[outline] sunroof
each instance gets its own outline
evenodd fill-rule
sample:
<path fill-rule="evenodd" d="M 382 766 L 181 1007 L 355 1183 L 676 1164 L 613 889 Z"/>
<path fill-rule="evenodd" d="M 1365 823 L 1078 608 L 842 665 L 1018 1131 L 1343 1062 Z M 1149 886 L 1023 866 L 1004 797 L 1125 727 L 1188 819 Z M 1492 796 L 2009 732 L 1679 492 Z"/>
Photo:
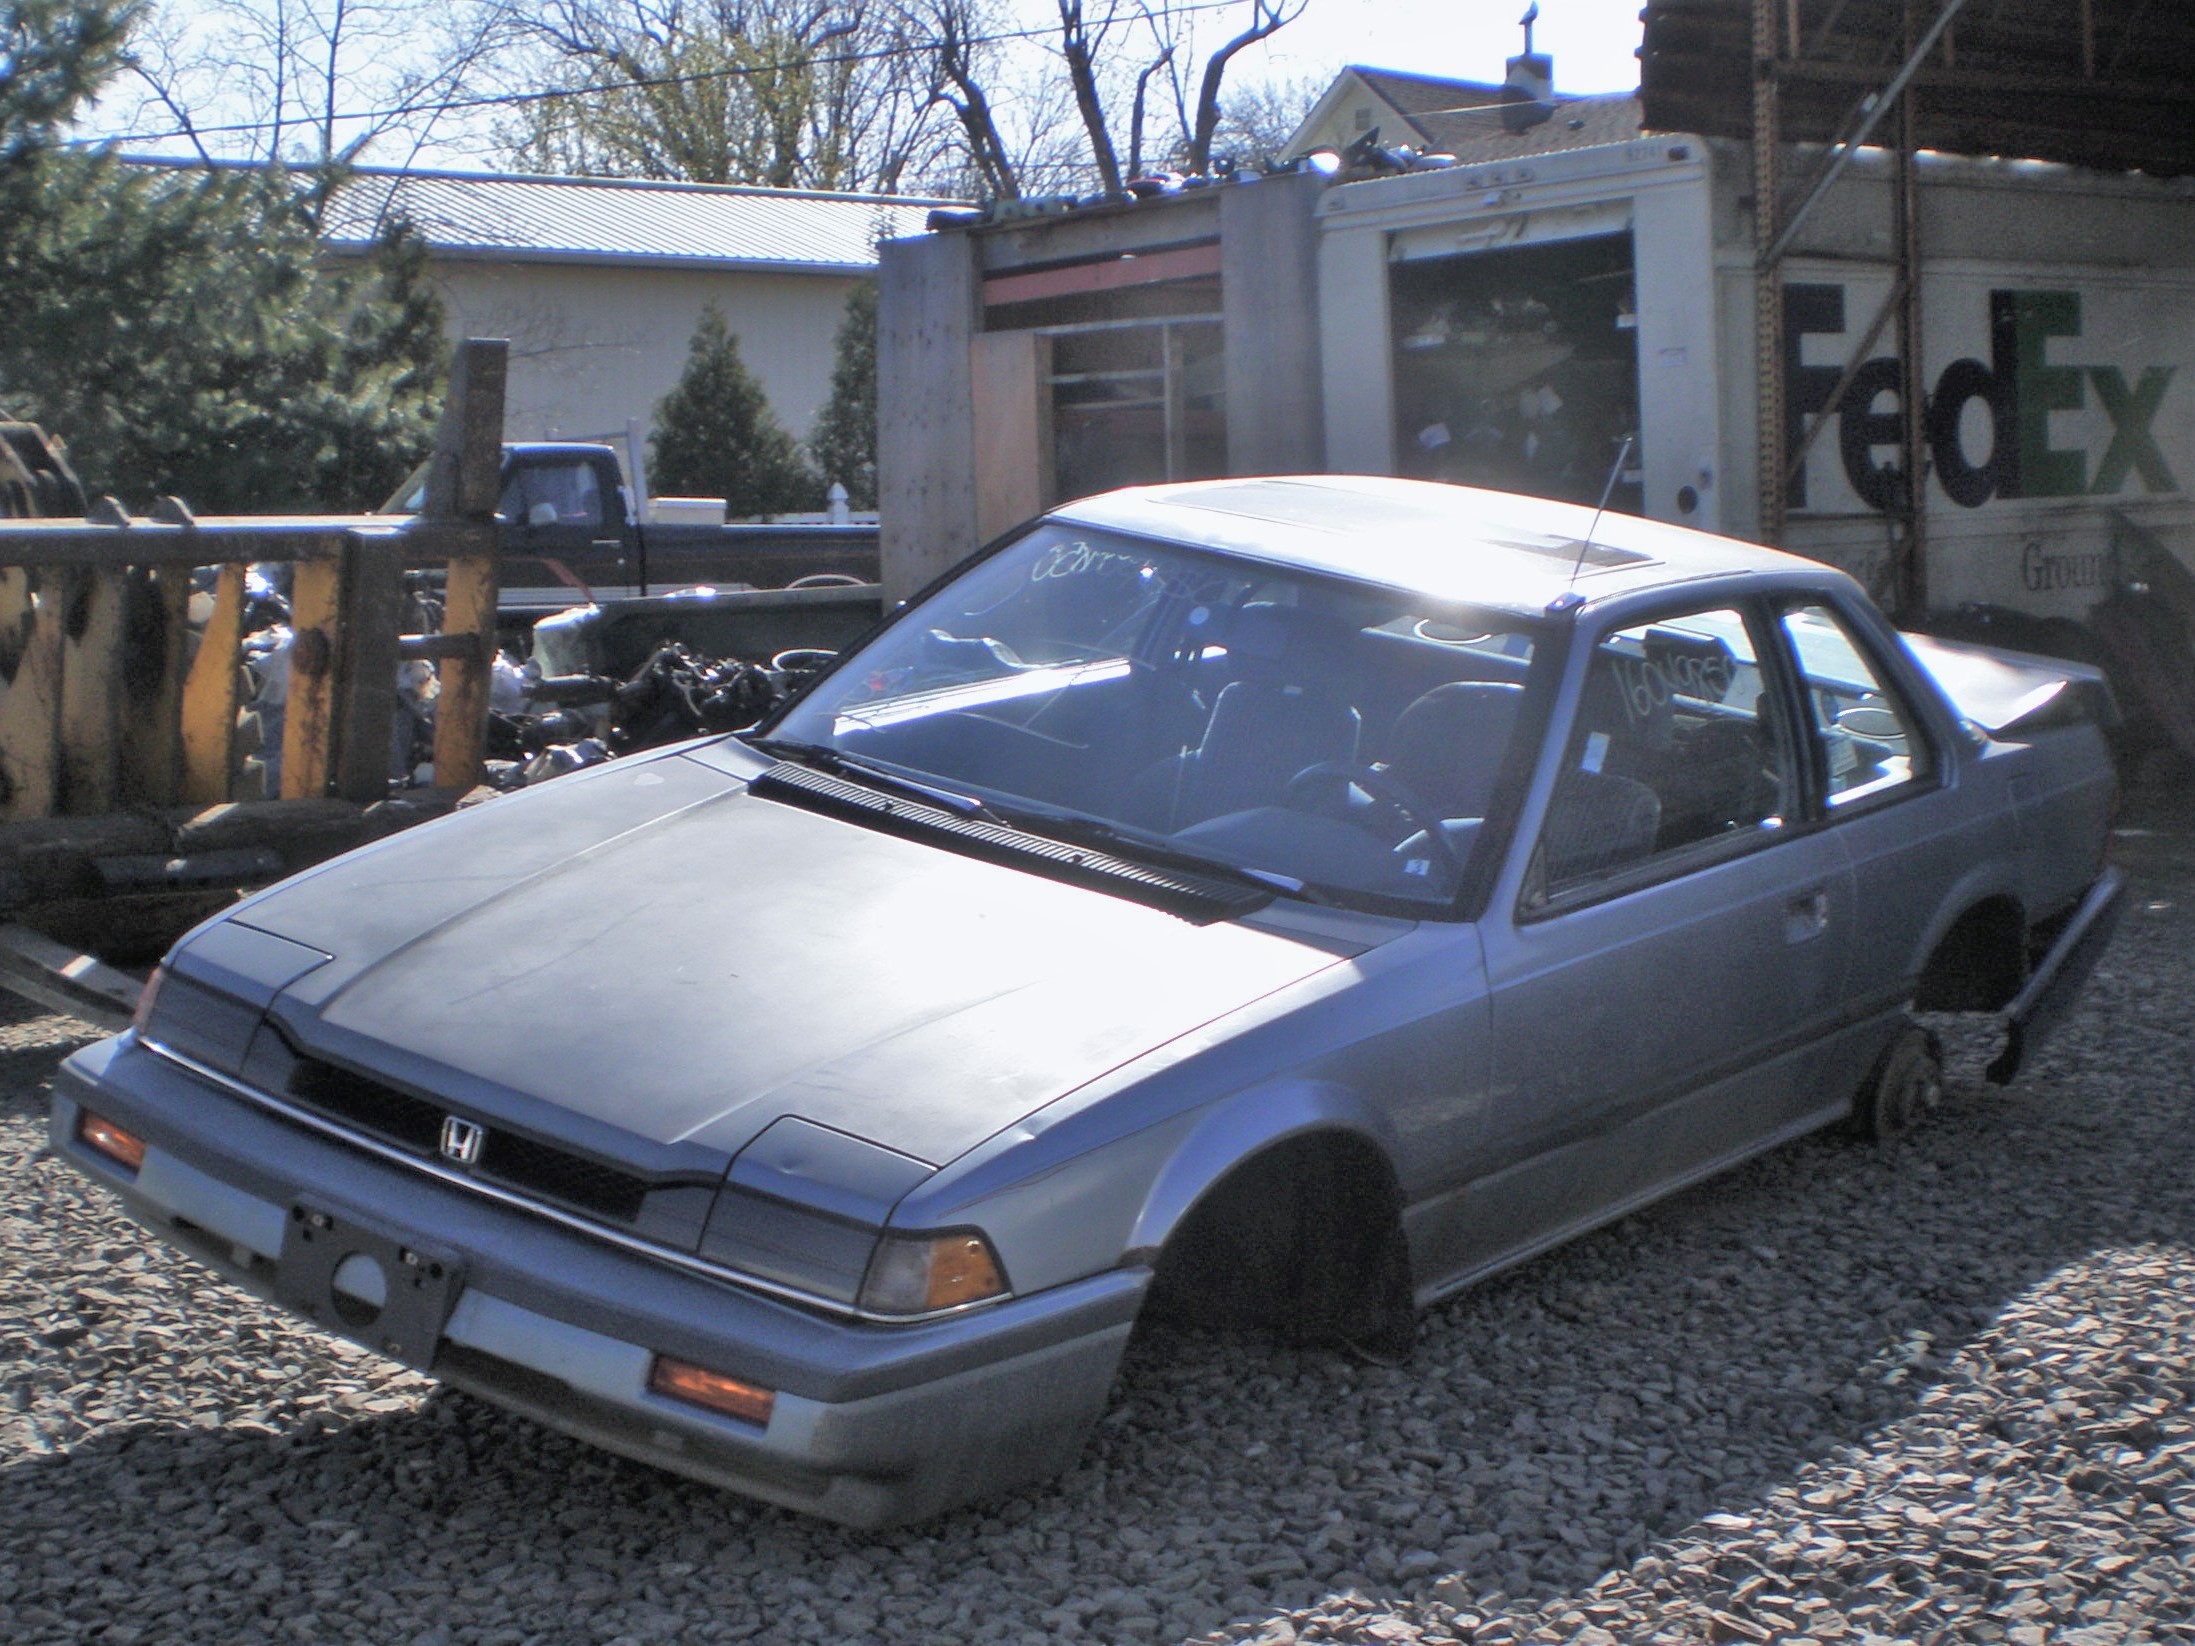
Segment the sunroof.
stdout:
<path fill-rule="evenodd" d="M 1449 509 L 1433 509 L 1390 495 L 1287 482 L 1256 480 L 1235 485 L 1206 487 L 1167 499 L 1176 505 L 1286 524 L 1357 533 L 1368 528 L 1456 529 L 1455 517 Z M 1608 568 L 1651 563 L 1652 555 L 1597 542 L 1582 547 L 1575 538 L 1529 533 L 1515 533 L 1484 540 L 1495 545 L 1587 567 Z"/>
<path fill-rule="evenodd" d="M 1569 563 L 1595 567 L 1618 567 L 1651 563 L 1653 557 L 1642 552 L 1597 542 L 1582 545 L 1575 539 L 1567 540 L 1549 537 L 1488 539 L 1499 545 Z"/>
<path fill-rule="evenodd" d="M 1289 524 L 1353 532 L 1377 525 L 1421 527 L 1445 522 L 1445 515 L 1393 497 L 1304 484 L 1258 480 L 1227 486 L 1201 487 L 1192 492 L 1166 499 L 1176 505 Z"/>

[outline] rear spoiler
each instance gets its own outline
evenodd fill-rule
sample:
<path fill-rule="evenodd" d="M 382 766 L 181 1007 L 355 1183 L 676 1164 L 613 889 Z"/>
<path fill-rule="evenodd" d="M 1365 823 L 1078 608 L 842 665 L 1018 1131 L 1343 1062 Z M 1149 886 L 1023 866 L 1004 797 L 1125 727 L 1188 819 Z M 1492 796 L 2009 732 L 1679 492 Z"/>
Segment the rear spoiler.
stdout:
<path fill-rule="evenodd" d="M 2107 729 L 2120 724 L 2118 711 L 2103 673 L 2091 664 L 1907 633 L 1901 638 L 1961 716 L 1992 736 L 2001 738 L 2085 721 Z"/>

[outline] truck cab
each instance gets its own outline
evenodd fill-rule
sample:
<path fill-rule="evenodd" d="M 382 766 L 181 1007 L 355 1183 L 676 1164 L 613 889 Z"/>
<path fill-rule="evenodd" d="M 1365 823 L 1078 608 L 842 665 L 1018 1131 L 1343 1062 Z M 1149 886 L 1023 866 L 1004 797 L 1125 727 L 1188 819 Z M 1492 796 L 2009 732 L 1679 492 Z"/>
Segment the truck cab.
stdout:
<path fill-rule="evenodd" d="M 559 443 L 527 443 L 506 445 L 497 513 L 503 525 L 503 583 L 512 592 L 530 588 L 590 590 L 641 585 L 644 580 L 640 536 L 613 451 L 605 446 Z"/>

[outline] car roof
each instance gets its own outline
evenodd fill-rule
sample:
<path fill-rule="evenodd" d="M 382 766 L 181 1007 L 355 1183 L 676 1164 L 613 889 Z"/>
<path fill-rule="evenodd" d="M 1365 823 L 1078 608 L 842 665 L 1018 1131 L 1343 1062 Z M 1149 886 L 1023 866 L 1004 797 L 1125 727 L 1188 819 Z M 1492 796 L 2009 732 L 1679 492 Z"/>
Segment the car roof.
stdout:
<path fill-rule="evenodd" d="M 1747 575 L 1819 585 L 1844 579 L 1819 562 L 1716 535 L 1608 511 L 1532 497 L 1426 481 L 1343 475 L 1231 479 L 1130 488 L 1077 500 L 1053 511 L 1049 517 L 1251 557 L 1281 566 L 1348 577 L 1525 616 L 1541 614 L 1556 597 L 1573 589 L 1590 604 L 1710 578 Z"/>

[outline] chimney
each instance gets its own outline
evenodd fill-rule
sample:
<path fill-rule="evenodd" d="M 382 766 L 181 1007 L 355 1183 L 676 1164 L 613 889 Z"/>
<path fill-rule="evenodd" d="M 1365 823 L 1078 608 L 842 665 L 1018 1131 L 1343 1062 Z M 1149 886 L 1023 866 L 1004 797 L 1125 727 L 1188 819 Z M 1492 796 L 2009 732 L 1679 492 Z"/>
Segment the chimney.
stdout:
<path fill-rule="evenodd" d="M 1553 114 L 1552 57 L 1534 52 L 1532 45 L 1532 29 L 1539 16 L 1538 0 L 1534 0 L 1520 22 L 1525 34 L 1523 54 L 1509 58 L 1502 96 L 1502 117 L 1504 128 L 1515 135 L 1548 120 Z"/>

